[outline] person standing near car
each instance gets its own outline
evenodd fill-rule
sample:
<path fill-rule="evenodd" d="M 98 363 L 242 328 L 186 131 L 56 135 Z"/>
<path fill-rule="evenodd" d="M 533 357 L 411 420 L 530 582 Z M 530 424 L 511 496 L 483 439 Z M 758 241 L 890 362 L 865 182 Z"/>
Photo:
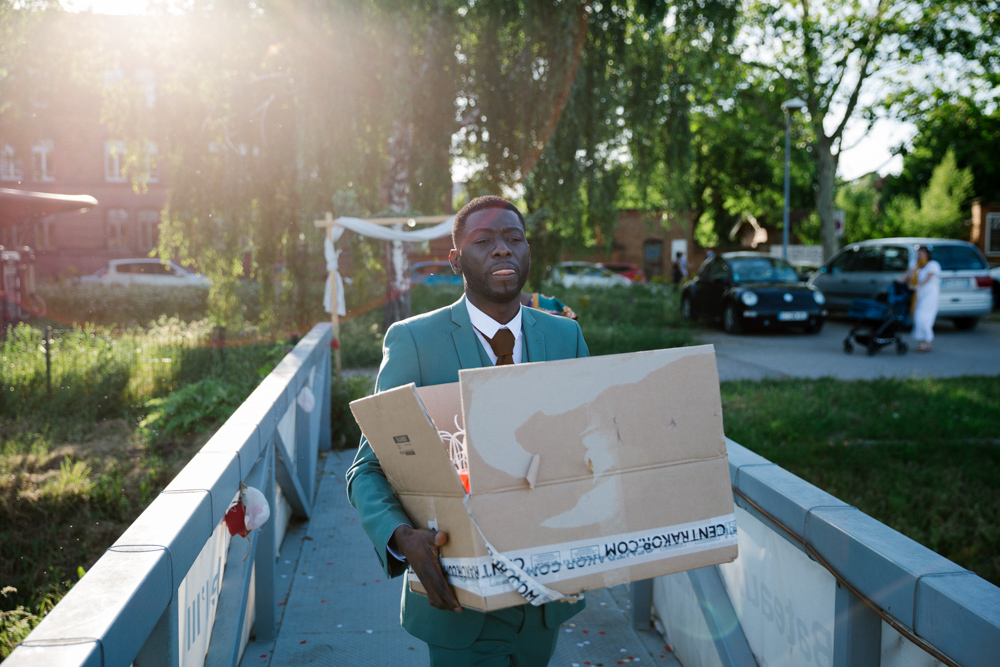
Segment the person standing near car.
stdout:
<path fill-rule="evenodd" d="M 934 337 L 933 328 L 937 316 L 940 288 L 941 265 L 933 259 L 930 249 L 926 246 L 919 246 L 917 263 L 909 270 L 905 280 L 914 290 L 914 301 L 912 307 L 913 328 L 912 336 L 918 343 L 917 352 L 929 352 L 932 348 L 931 343 Z"/>
<path fill-rule="evenodd" d="M 672 267 L 672 279 L 675 287 L 679 288 L 688 275 L 687 264 L 682 252 L 677 252 Z"/>

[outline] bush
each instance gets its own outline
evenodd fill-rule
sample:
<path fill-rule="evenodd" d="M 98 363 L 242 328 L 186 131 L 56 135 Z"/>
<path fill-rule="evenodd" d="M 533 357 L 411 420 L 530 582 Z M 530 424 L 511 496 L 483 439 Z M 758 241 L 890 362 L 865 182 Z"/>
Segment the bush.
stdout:
<path fill-rule="evenodd" d="M 335 449 L 352 449 L 358 446 L 362 434 L 350 410 L 349 403 L 354 400 L 370 395 L 374 388 L 374 376 L 363 373 L 343 376 L 339 389 L 334 378 L 331 390 L 331 446 Z"/>

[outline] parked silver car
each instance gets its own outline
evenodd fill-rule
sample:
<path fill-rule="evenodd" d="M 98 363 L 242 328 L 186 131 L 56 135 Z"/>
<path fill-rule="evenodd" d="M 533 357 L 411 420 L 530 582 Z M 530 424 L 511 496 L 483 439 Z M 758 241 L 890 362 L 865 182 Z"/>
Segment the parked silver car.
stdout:
<path fill-rule="evenodd" d="M 76 279 L 76 282 L 85 284 L 118 285 L 124 286 L 137 285 L 184 286 L 190 285 L 207 287 L 210 283 L 209 279 L 204 275 L 187 270 L 172 262 L 165 262 L 156 258 L 135 258 L 131 259 L 118 259 L 110 260 L 107 267 L 101 269 L 93 274 Z"/>
<path fill-rule="evenodd" d="M 874 298 L 887 293 L 892 282 L 900 279 L 916 261 L 917 248 L 925 244 L 942 267 L 938 317 L 951 319 L 958 329 L 972 329 L 980 317 L 989 313 L 992 305 L 992 282 L 987 261 L 978 247 L 965 241 L 942 239 L 907 237 L 870 240 L 846 246 L 812 276 L 808 282 L 822 291 L 827 300 L 827 307 L 832 310 L 847 311 L 854 298 Z"/>
<path fill-rule="evenodd" d="M 580 262 L 569 261 L 560 263 L 553 268 L 550 280 L 563 287 L 602 288 L 616 286 L 629 286 L 633 283 L 627 278 L 608 269 L 589 262 Z"/>

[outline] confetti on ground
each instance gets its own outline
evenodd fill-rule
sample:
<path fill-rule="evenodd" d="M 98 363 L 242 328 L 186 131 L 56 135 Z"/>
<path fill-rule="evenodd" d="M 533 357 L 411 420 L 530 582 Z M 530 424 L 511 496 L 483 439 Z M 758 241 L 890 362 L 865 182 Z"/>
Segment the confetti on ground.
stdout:
<path fill-rule="evenodd" d="M 328 601 L 324 599 L 320 601 L 322 602 L 320 603 L 325 603 Z"/>
<path fill-rule="evenodd" d="M 302 644 L 306 644 L 307 642 L 307 640 L 303 640 L 299 643 Z"/>
<path fill-rule="evenodd" d="M 329 565 L 327 566 L 333 565 L 333 562 L 327 562 L 326 565 Z"/>
<path fill-rule="evenodd" d="M 368 634 L 372 634 L 374 630 L 368 629 L 365 632 Z"/>

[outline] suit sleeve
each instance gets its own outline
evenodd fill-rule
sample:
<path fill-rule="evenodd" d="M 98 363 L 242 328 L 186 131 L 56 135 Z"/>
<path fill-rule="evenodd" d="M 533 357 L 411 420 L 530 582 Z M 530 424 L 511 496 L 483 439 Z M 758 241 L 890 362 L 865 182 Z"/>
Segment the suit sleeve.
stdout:
<path fill-rule="evenodd" d="M 588 357 L 590 356 L 588 347 L 584 339 L 581 328 L 578 323 L 574 321 L 573 323 L 575 325 L 577 341 L 576 339 L 576 358 Z"/>
<path fill-rule="evenodd" d="M 347 473 L 347 490 L 350 502 L 359 512 L 363 527 L 372 543 L 385 573 L 390 577 L 398 576 L 405 571 L 405 565 L 387 553 L 386 546 L 395 528 L 402 523 L 411 523 L 400 503 L 366 438 L 362 436 L 359 448 L 354 461 Z M 376 381 L 375 393 L 414 382 L 419 386 L 421 382 L 416 346 L 411 334 L 404 324 L 398 323 L 390 327 L 383 342 L 383 358 Z"/>

